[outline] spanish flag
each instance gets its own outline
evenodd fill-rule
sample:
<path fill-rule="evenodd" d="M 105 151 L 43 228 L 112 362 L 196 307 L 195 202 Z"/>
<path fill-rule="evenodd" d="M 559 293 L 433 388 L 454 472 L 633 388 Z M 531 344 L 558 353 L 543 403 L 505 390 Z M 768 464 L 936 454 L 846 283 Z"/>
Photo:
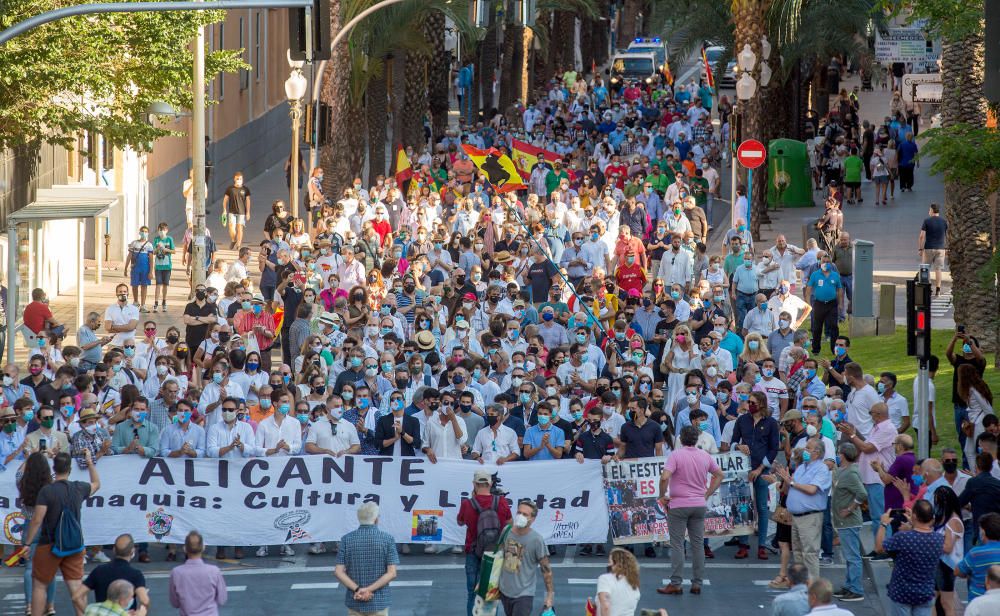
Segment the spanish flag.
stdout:
<path fill-rule="evenodd" d="M 511 156 L 516 167 L 524 178 L 529 177 L 533 167 L 537 162 L 538 155 L 542 155 L 545 161 L 552 163 L 557 160 L 562 160 L 558 154 L 512 138 L 511 143 Z"/>
<path fill-rule="evenodd" d="M 596 616 L 597 611 L 596 610 L 596 606 L 592 600 L 592 598 L 588 597 L 585 607 L 585 616 Z"/>
<path fill-rule="evenodd" d="M 21 558 L 27 558 L 29 551 L 29 546 L 21 546 L 14 550 L 15 551 L 4 560 L 4 565 L 7 567 L 13 567 L 17 565 Z"/>
<path fill-rule="evenodd" d="M 508 157 L 495 148 L 484 150 L 463 144 L 462 148 L 476 166 L 486 177 L 488 182 L 500 193 L 510 192 L 528 188 L 523 183 L 514 162 Z"/>
<path fill-rule="evenodd" d="M 715 89 L 715 83 L 714 78 L 711 67 L 707 58 L 706 53 L 706 48 L 704 44 L 701 50 L 701 54 L 707 78 L 707 85 L 711 88 Z"/>
<path fill-rule="evenodd" d="M 668 85 L 673 86 L 674 82 L 674 78 L 672 74 L 671 70 L 669 66 L 669 59 L 665 59 L 664 64 L 664 72 L 663 76 Z"/>
<path fill-rule="evenodd" d="M 403 147 L 401 145 L 397 147 L 397 149 L 395 160 L 395 177 L 397 186 L 402 186 L 404 182 L 410 179 L 413 175 L 413 170 Z"/>

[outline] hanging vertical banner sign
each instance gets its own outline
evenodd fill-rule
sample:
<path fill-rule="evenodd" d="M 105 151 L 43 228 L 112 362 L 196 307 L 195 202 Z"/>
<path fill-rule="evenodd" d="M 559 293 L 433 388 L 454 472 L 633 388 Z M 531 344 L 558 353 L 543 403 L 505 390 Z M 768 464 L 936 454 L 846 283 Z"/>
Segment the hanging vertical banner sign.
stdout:
<path fill-rule="evenodd" d="M 604 468 L 604 486 L 608 504 L 610 528 L 614 543 L 618 545 L 670 540 L 667 517 L 669 505 L 659 500 L 659 480 L 665 460 L 657 457 L 608 463 Z M 749 457 L 739 452 L 713 454 L 715 461 L 726 475 L 720 487 L 706 502 L 705 537 L 737 536 L 755 533 L 756 523 L 752 484 L 747 480 L 750 469 Z"/>

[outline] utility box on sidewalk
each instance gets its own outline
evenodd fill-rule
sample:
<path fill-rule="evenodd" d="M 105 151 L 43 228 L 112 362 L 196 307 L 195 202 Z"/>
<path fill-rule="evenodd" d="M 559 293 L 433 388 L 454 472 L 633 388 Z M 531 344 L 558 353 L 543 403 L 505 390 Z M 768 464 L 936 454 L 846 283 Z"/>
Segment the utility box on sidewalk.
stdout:
<path fill-rule="evenodd" d="M 895 318 L 895 307 L 896 285 L 889 283 L 882 283 L 880 286 L 880 296 L 877 325 L 877 335 L 881 336 L 894 335 L 896 327 Z"/>
<path fill-rule="evenodd" d="M 768 207 L 813 207 L 813 188 L 806 143 L 790 139 L 776 139 L 768 142 Z"/>
<path fill-rule="evenodd" d="M 853 247 L 853 270 L 852 283 L 853 289 L 852 314 L 849 334 L 853 337 L 876 335 L 877 331 L 877 320 L 874 313 L 873 290 L 874 260 L 874 243 L 866 240 L 855 240 Z"/>

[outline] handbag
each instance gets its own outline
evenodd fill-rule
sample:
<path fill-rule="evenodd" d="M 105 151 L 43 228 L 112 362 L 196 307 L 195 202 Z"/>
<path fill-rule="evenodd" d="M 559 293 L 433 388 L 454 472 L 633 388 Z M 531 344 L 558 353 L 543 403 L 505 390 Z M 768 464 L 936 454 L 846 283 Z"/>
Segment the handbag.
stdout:
<path fill-rule="evenodd" d="M 775 510 L 771 515 L 771 518 L 774 522 L 790 526 L 792 525 L 792 515 L 786 507 L 782 505 L 778 505 Z"/>
<path fill-rule="evenodd" d="M 475 590 L 476 599 L 473 613 L 482 616 L 488 616 L 496 612 L 497 603 L 500 597 L 499 584 L 499 579 L 503 566 L 505 541 L 512 527 L 509 523 L 501 533 L 495 550 L 490 552 L 484 552 L 481 561 L 477 585 Z"/>

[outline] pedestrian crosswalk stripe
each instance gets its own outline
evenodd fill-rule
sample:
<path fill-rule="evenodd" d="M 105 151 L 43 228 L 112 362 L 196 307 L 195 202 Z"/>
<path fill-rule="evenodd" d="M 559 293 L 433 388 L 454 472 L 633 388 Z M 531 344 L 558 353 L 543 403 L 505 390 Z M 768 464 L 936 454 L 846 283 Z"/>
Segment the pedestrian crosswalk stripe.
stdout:
<path fill-rule="evenodd" d="M 247 587 L 244 585 L 242 586 L 227 586 L 226 588 L 228 592 L 240 592 L 245 591 Z"/>
<path fill-rule="evenodd" d="M 595 584 L 597 580 L 590 578 L 569 578 L 566 582 L 570 585 L 586 585 Z"/>
<path fill-rule="evenodd" d="M 427 580 L 417 580 L 413 581 L 399 580 L 395 580 L 390 582 L 390 586 L 395 587 L 429 587 L 433 585 L 433 581 Z"/>
<path fill-rule="evenodd" d="M 302 590 L 325 589 L 336 589 L 339 587 L 339 583 L 335 582 L 327 582 L 323 583 L 298 583 L 291 585 L 291 590 Z"/>
<path fill-rule="evenodd" d="M 11 593 L 4 596 L 4 601 L 24 600 L 24 593 Z"/>
<path fill-rule="evenodd" d="M 681 584 L 686 586 L 692 583 L 690 579 L 683 579 Z M 711 584 L 710 580 L 706 579 L 701 582 L 703 586 L 707 586 Z M 660 582 L 664 585 L 670 584 L 670 579 L 664 579 Z"/>

